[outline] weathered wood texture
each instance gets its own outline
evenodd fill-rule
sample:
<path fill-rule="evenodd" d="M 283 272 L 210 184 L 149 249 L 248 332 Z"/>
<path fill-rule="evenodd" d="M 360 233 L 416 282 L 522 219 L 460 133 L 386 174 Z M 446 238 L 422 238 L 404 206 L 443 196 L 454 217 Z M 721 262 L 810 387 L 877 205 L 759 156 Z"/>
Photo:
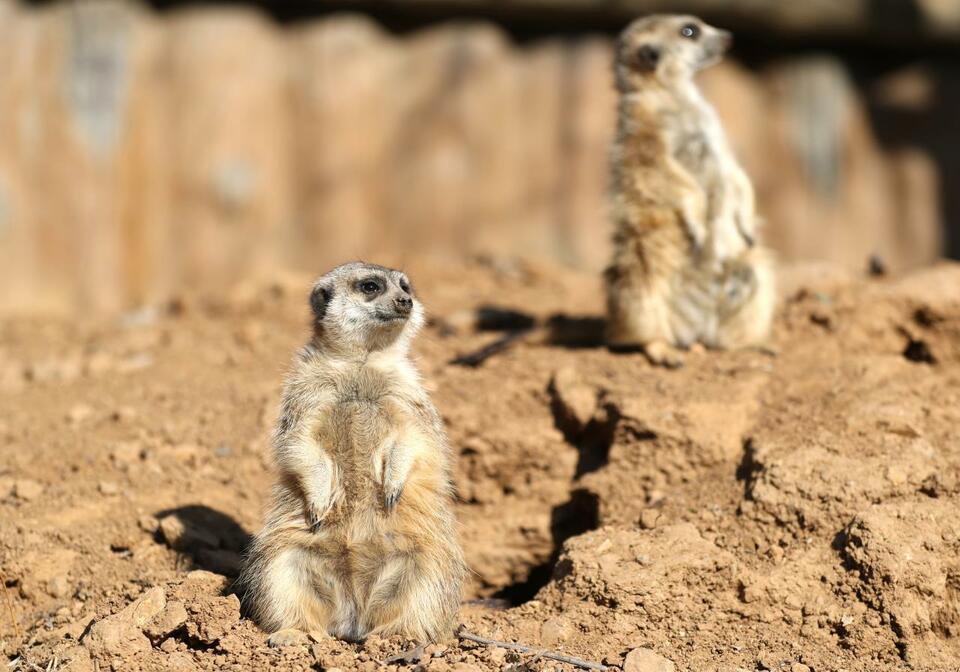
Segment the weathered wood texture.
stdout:
<path fill-rule="evenodd" d="M 161 299 L 185 287 L 225 288 L 242 279 L 290 268 L 320 271 L 344 259 L 362 257 L 398 263 L 423 256 L 475 253 L 535 256 L 599 270 L 607 257 L 606 158 L 615 118 L 607 38 L 559 39 L 518 46 L 491 24 L 450 24 L 397 38 L 356 14 L 281 27 L 252 10 L 219 8 L 156 14 L 126 2 L 82 2 L 27 9 L 0 2 L 0 304 L 0 311 L 115 310 Z M 894 269 L 928 262 L 940 251 L 937 170 L 928 156 L 915 149 L 884 150 L 874 136 L 862 98 L 835 59 L 805 59 L 753 72 L 726 63 L 703 78 L 756 185 L 769 239 L 783 258 L 826 258 L 861 269 L 868 254 L 879 253 Z M 906 76 L 906 91 L 925 75 Z"/>

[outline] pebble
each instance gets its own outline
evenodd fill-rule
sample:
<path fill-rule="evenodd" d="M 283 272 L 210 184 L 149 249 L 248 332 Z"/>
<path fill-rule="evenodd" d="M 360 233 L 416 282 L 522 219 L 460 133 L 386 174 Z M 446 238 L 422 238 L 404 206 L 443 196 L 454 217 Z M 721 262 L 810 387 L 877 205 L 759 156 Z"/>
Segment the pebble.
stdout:
<path fill-rule="evenodd" d="M 61 598 L 66 596 L 70 593 L 71 585 L 67 577 L 63 575 L 59 575 L 54 577 L 47 582 L 47 591 L 53 598 Z"/>
<path fill-rule="evenodd" d="M 110 416 L 111 420 L 118 423 L 127 423 L 133 420 L 137 417 L 137 413 L 135 409 L 129 406 L 123 406 L 113 411 Z"/>
<path fill-rule="evenodd" d="M 675 672 L 675 666 L 673 662 L 651 650 L 646 648 L 638 648 L 629 652 L 623 664 L 623 672 Z"/>
<path fill-rule="evenodd" d="M 541 644 L 546 647 L 555 647 L 562 642 L 566 641 L 570 635 L 569 629 L 563 620 L 555 618 L 551 618 L 543 622 L 541 626 L 540 635 Z"/>
<path fill-rule="evenodd" d="M 186 464 L 190 466 L 196 466 L 203 452 L 199 446 L 192 444 L 180 444 L 173 447 L 169 450 L 169 454 L 173 456 L 178 461 Z"/>
<path fill-rule="evenodd" d="M 115 495 L 119 493 L 119 486 L 112 482 L 106 481 L 102 481 L 98 483 L 98 489 L 100 493 L 106 496 L 110 496 Z"/>
<path fill-rule="evenodd" d="M 642 511 L 639 520 L 639 524 L 642 529 L 652 530 L 656 528 L 662 515 L 660 511 L 652 508 L 649 508 Z"/>
<path fill-rule="evenodd" d="M 185 623 L 188 616 L 183 602 L 172 601 L 167 603 L 162 612 L 148 624 L 144 631 L 152 640 L 159 640 L 167 637 Z"/>
<path fill-rule="evenodd" d="M 136 600 L 121 611 L 99 621 L 92 626 L 83 642 L 94 658 L 106 661 L 128 656 L 136 652 L 148 651 L 151 647 L 150 640 L 142 633 L 142 628 L 161 612 L 167 604 L 163 588 L 155 587 L 148 590 Z"/>
<path fill-rule="evenodd" d="M 488 654 L 488 658 L 491 663 L 498 665 L 502 665 L 505 660 L 507 653 L 505 649 L 498 647 L 490 647 Z"/>
<path fill-rule="evenodd" d="M 66 415 L 67 420 L 72 424 L 79 424 L 89 418 L 93 413 L 93 408 L 86 404 L 77 404 L 70 408 Z"/>
<path fill-rule="evenodd" d="M 131 441 L 116 444 L 112 449 L 110 454 L 113 461 L 119 466 L 128 466 L 139 462 L 143 457 L 143 450 L 139 443 Z"/>
<path fill-rule="evenodd" d="M 15 496 L 25 501 L 31 501 L 39 497 L 44 492 L 44 486 L 40 483 L 31 479 L 18 479 L 14 481 L 12 491 Z"/>
<path fill-rule="evenodd" d="M 797 662 L 791 666 L 791 672 L 811 672 L 811 668 L 805 664 Z"/>

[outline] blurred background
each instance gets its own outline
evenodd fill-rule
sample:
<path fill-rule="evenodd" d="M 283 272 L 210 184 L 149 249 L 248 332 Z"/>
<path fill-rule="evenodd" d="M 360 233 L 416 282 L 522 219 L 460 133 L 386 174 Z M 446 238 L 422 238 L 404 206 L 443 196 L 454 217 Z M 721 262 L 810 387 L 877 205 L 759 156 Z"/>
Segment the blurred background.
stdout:
<path fill-rule="evenodd" d="M 607 155 L 615 114 L 610 65 L 612 38 L 631 18 L 654 11 L 689 11 L 736 32 L 731 58 L 702 75 L 703 87 L 720 112 L 739 156 L 755 183 L 768 241 L 783 260 L 823 259 L 863 272 L 870 261 L 896 272 L 960 254 L 960 0 L 445 0 L 235 3 L 85 1 L 0 2 L 0 312 L 117 311 L 165 299 L 187 288 L 217 290 L 282 271 L 320 272 L 344 259 L 361 258 L 399 265 L 475 257 L 534 259 L 596 271 L 606 262 L 610 229 L 606 216 Z"/>

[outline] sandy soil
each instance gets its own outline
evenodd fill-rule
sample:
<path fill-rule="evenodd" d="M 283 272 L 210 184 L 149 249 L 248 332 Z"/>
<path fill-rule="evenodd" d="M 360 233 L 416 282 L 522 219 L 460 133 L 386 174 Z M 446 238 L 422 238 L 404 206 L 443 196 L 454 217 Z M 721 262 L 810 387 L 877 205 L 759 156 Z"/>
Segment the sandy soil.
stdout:
<path fill-rule="evenodd" d="M 821 266 L 786 270 L 774 341 L 778 354 L 692 352 L 681 371 L 655 370 L 639 354 L 614 354 L 589 342 L 601 310 L 597 279 L 525 264 L 479 262 L 468 270 L 413 266 L 413 276 L 435 320 L 418 341 L 418 357 L 459 457 L 459 512 L 472 578 L 461 618 L 471 632 L 555 650 L 635 672 L 659 670 L 928 670 L 956 669 L 960 651 L 960 265 L 943 265 L 902 279 L 860 280 Z M 272 474 L 266 447 L 286 363 L 305 336 L 307 278 L 284 278 L 215 299 L 191 296 L 105 324 L 82 319 L 17 319 L 0 325 L 0 569 L 6 590 L 0 598 L 0 644 L 12 670 L 376 669 L 408 644 L 397 639 L 350 645 L 320 637 L 277 650 L 267 647 L 265 634 L 241 615 L 230 585 L 249 534 L 257 528 Z M 562 312 L 587 334 L 585 342 L 523 342 L 474 369 L 447 362 L 500 336 L 471 326 L 481 307 L 515 310 L 541 319 Z M 565 668 L 544 658 L 453 641 L 430 647 L 419 665 L 431 671 Z"/>

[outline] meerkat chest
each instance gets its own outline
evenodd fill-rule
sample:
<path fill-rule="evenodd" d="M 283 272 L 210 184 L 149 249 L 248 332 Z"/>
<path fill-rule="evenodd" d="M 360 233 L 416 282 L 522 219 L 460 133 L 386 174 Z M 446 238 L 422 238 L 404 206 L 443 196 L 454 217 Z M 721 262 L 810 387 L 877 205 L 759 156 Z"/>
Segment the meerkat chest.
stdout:
<path fill-rule="evenodd" d="M 387 375 L 374 371 L 361 371 L 356 375 L 345 377 L 337 387 L 334 409 L 328 420 L 331 425 L 334 451 L 346 462 L 360 460 L 387 440 L 405 420 L 406 414 L 399 394 L 397 381 Z"/>
<path fill-rule="evenodd" d="M 664 124 L 671 153 L 677 161 L 693 175 L 703 187 L 707 187 L 729 170 L 728 164 L 734 159 L 728 147 L 721 123 L 714 110 L 699 94 L 695 89 L 679 95 L 677 104 L 669 110 Z"/>

